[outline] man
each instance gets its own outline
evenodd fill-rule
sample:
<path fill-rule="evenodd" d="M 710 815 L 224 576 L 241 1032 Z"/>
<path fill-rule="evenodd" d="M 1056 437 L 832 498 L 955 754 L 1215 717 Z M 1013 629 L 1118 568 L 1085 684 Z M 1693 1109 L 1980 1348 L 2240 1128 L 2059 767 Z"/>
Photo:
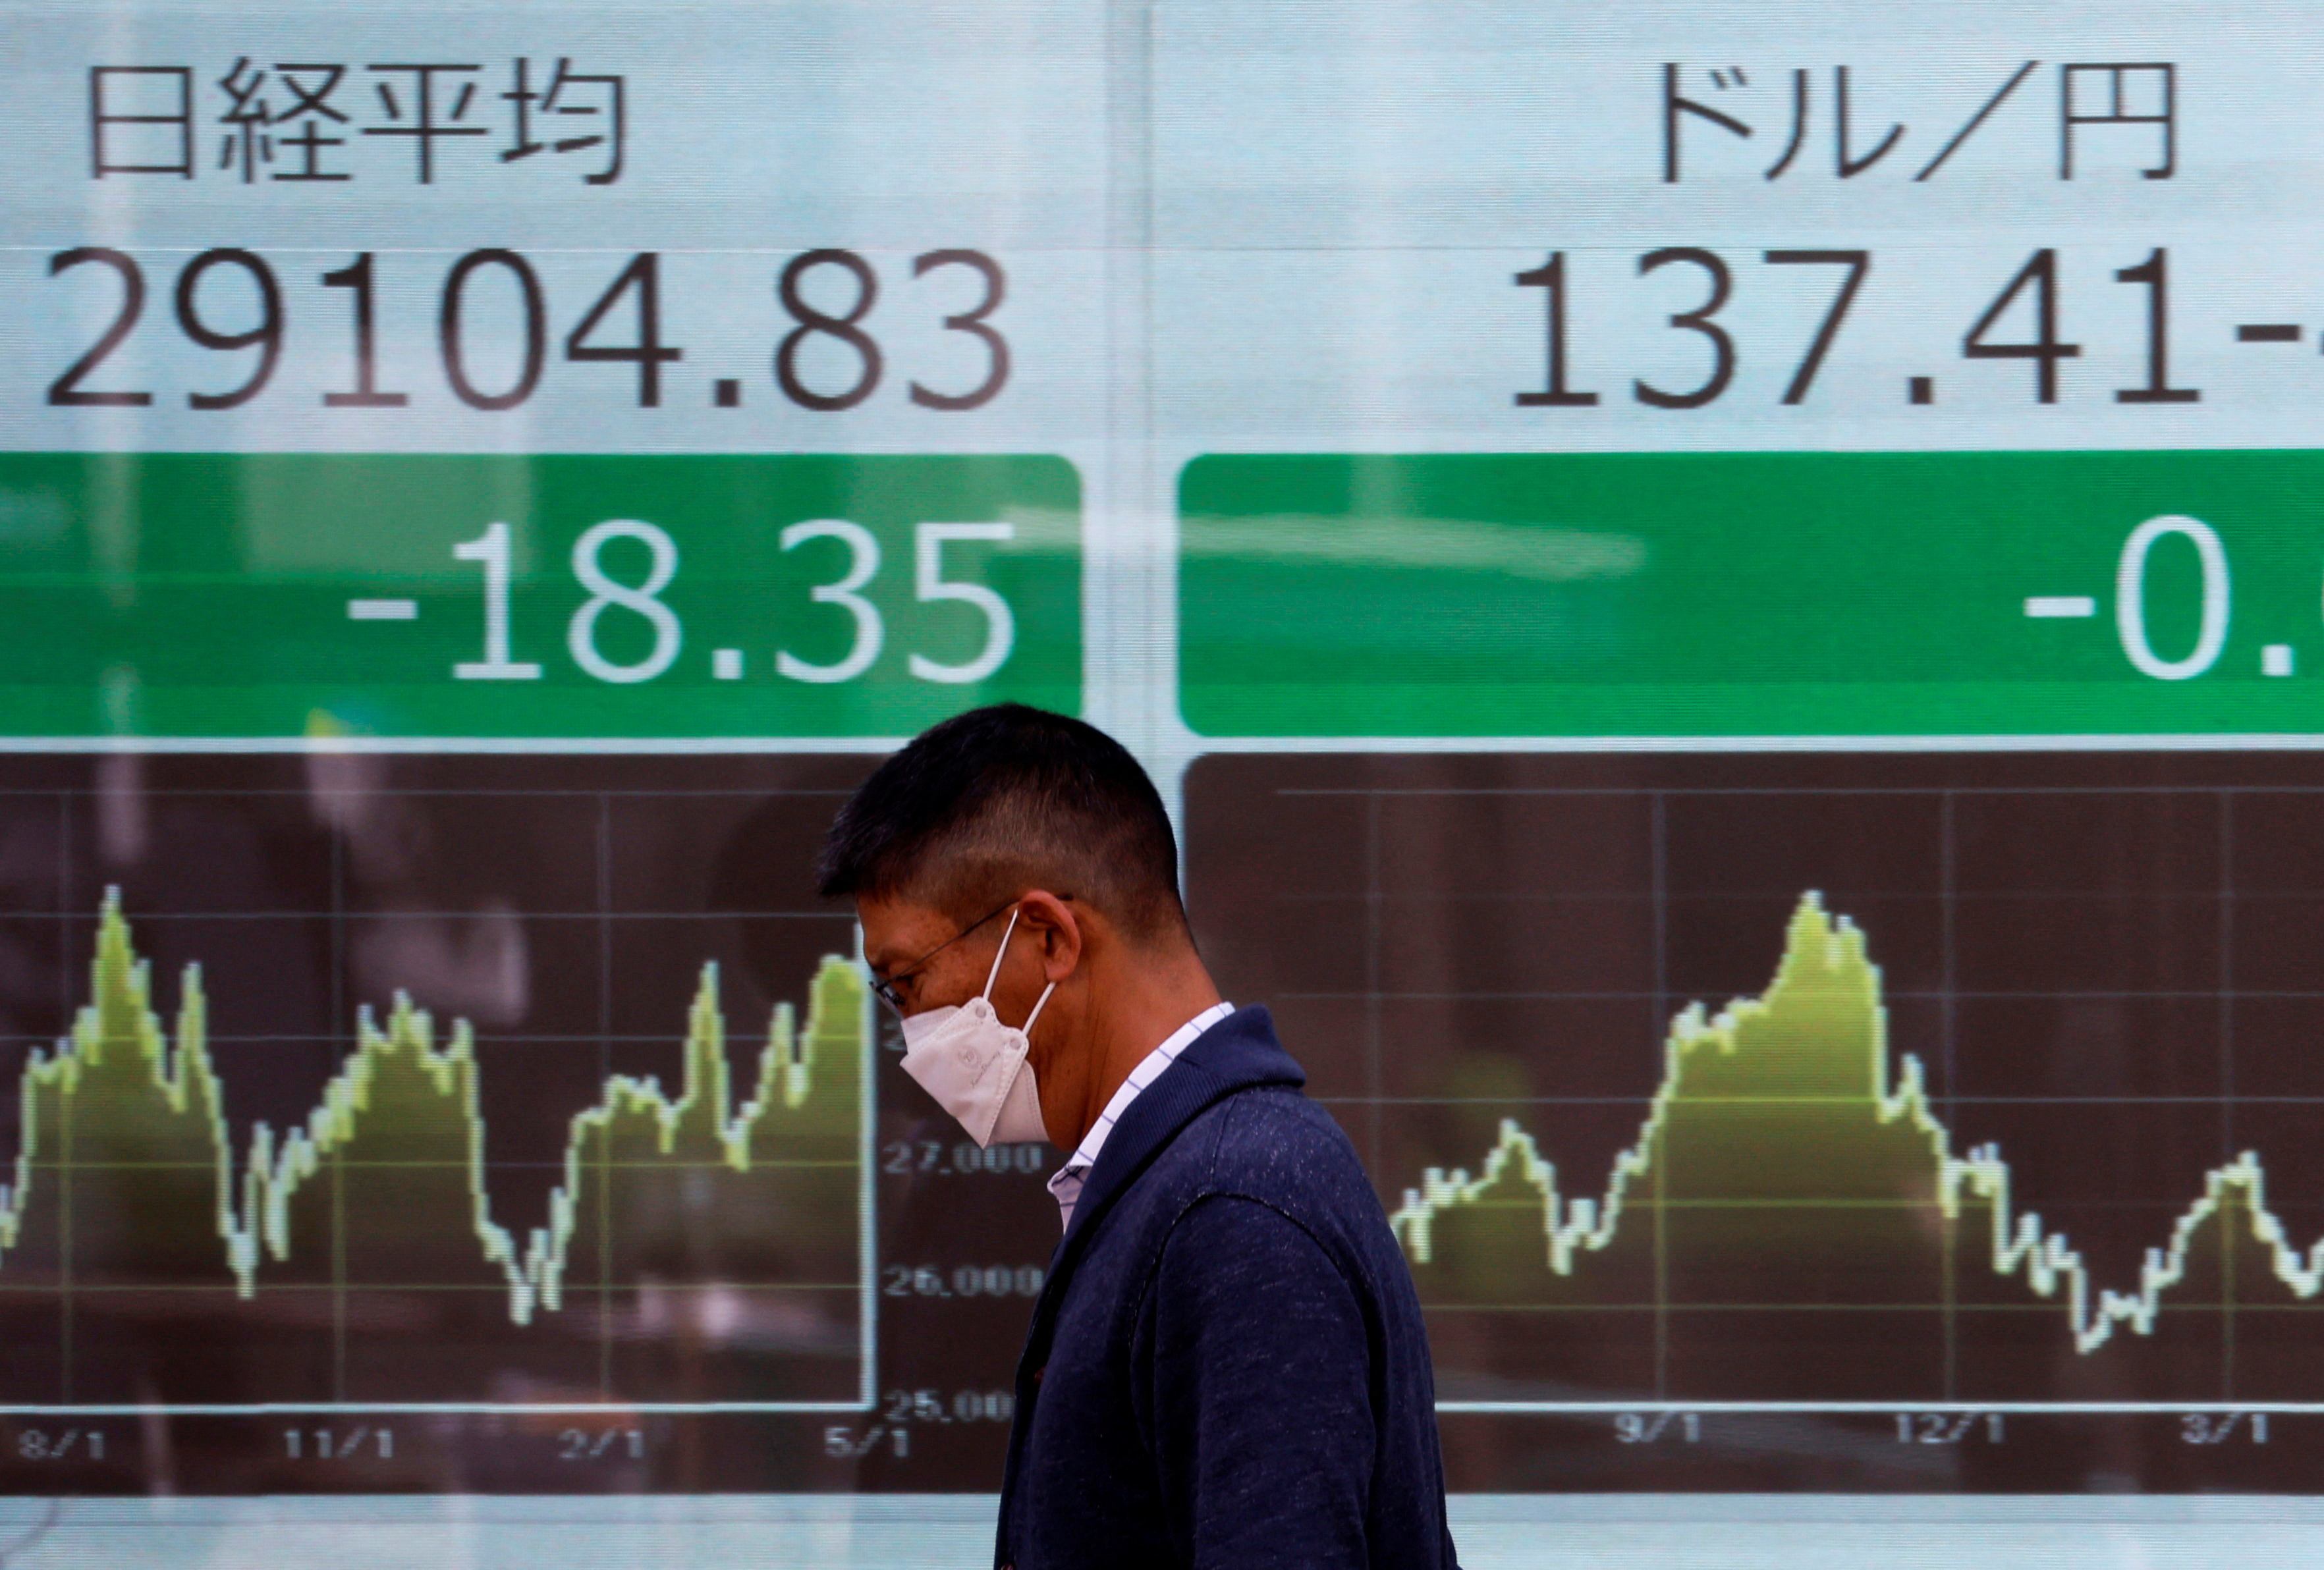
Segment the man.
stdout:
<path fill-rule="evenodd" d="M 1175 838 L 1157 791 L 1123 748 L 1084 722 L 1014 704 L 973 711 L 931 729 L 880 767 L 838 815 L 821 861 L 823 894 L 854 898 L 877 989 L 905 1020 L 908 1070 L 981 1141 L 1047 1137 L 1073 1154 L 1051 1182 L 1065 1224 L 1019 1366 L 995 1563 L 1019 1570 L 1178 1565 L 1256 1570 L 1292 1565 L 1452 1570 L 1427 1346 L 1410 1275 L 1352 1147 L 1331 1118 L 1299 1092 L 1305 1075 L 1277 1042 L 1267 1010 L 1223 1004 L 1195 950 L 1177 888 Z"/>

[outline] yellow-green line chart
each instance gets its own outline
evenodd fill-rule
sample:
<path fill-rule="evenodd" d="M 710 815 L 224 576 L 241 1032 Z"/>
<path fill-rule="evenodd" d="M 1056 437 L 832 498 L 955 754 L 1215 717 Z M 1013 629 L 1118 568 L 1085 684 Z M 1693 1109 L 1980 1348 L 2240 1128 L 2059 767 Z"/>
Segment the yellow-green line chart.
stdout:
<path fill-rule="evenodd" d="M 14 759 L 0 805 L 8 914 L 0 920 L 0 1409 L 21 1414 L 440 1413 L 858 1412 L 875 1384 L 872 1166 L 875 1024 L 850 920 L 806 897 L 806 856 L 852 769 L 693 758 L 643 770 L 615 760 L 404 758 L 314 756 Z"/>
<path fill-rule="evenodd" d="M 1312 1081 L 1362 1151 L 1427 1309 L 1446 1420 L 1759 1411 L 2000 1421 L 2007 1414 L 2273 1415 L 2282 1424 L 2324 1403 L 2324 1167 L 2310 1132 L 2324 1098 L 2324 769 L 2296 756 L 1858 755 L 1255 757 L 1208 758 L 1189 777 L 1190 886 L 1199 929 L 1231 994 L 1268 998 Z"/>

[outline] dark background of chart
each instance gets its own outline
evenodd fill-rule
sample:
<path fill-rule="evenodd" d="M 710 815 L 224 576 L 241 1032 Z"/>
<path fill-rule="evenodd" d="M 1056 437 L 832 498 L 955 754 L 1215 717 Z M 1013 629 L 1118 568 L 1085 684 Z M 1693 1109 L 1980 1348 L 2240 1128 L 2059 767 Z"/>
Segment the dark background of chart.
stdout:
<path fill-rule="evenodd" d="M 2017 1208 L 2072 1242 L 2097 1288 L 2127 1291 L 2217 1171 L 2255 1152 L 2271 1213 L 2301 1259 L 2324 1227 L 2324 1157 L 2307 1131 L 2323 1097 L 2324 760 L 2287 754 L 1218 757 L 1186 777 L 1187 886 L 1200 940 L 1229 997 L 1266 1003 L 1396 1211 L 1429 1169 L 1476 1171 L 1513 1119 L 1555 1166 L 1563 1198 L 1596 1198 L 1652 1107 L 1673 1015 L 1766 993 L 1804 894 L 1860 930 L 1878 974 L 1892 1066 L 1915 1059 L 1953 1154 L 1996 1146 Z M 0 794 L 0 1161 L 19 1148 L 22 1071 L 86 1003 L 101 901 L 116 886 L 164 1027 L 174 1032 L 182 968 L 198 961 L 232 1148 L 302 1124 L 352 1048 L 358 1005 L 383 1019 L 394 992 L 474 1029 L 493 1218 L 520 1235 L 542 1223 L 573 1119 L 616 1073 L 680 1088 L 688 1003 L 715 959 L 736 1097 L 748 1088 L 776 1004 L 801 1005 L 821 955 L 852 951 L 850 921 L 813 899 L 808 867 L 825 824 L 867 761 L 746 757 L 15 756 Z M 674 1410 L 816 1391 L 861 1372 L 825 1334 L 808 1365 L 746 1297 L 721 1296 L 719 1236 L 663 1267 L 660 1318 L 632 1316 L 612 1400 L 556 1313 L 521 1332 L 487 1314 L 454 1345 L 386 1294 L 341 1331 L 357 1372 L 338 1411 L 254 1410 L 286 1368 L 333 1355 L 306 1326 L 218 1290 L 196 1316 L 80 1308 L 75 1352 L 55 1332 L 55 1294 L 11 1290 L 10 1392 L 0 1480 L 12 1492 L 989 1490 L 999 1474 L 1015 1353 L 1056 1231 L 1039 1147 L 980 1154 L 901 1073 L 884 1026 L 876 1067 L 876 1389 L 819 1411 Z M 2157 1329 L 2076 1352 L 2061 1303 L 2022 1292 L 1998 1342 L 1956 1335 L 1923 1305 L 1830 1301 L 1810 1311 L 1779 1257 L 1745 1264 L 1726 1299 L 1637 1318 L 1433 1312 L 1451 1484 L 1468 1491 L 2303 1488 L 2324 1420 L 2279 1409 L 2323 1397 L 2312 1298 L 2165 1294 Z M 209 1410 L 133 1390 L 134 1415 L 77 1411 L 120 1368 L 197 1369 Z M 396 1412 L 470 1370 L 460 1411 Z M 102 1329 L 132 1353 L 62 1379 Z M 212 1238 L 167 1258 L 229 1283 Z"/>
<path fill-rule="evenodd" d="M 184 968 L 198 963 L 229 1141 L 240 1169 L 260 1123 L 280 1138 L 305 1122 L 354 1046 L 358 1006 L 383 1024 L 399 989 L 433 1014 L 440 1049 L 457 1018 L 473 1024 L 492 1217 L 520 1238 L 546 1223 L 575 1116 L 598 1104 L 609 1076 L 652 1077 L 670 1098 L 681 1092 L 688 1014 L 706 961 L 716 961 L 733 1102 L 751 1094 L 776 1005 L 800 1012 L 822 956 L 854 952 L 851 914 L 814 899 L 810 862 L 832 813 L 870 766 L 861 758 L 380 756 L 122 756 L 0 759 L 0 1161 L 20 1149 L 23 1071 L 34 1051 L 52 1051 L 88 998 L 101 901 L 115 886 L 164 1031 L 175 1035 Z M 891 1031 L 880 1029 L 876 1129 L 878 1383 L 863 1402 L 860 1290 L 811 1308 L 796 1293 L 753 1291 L 728 1226 L 687 1210 L 606 1315 L 576 1299 L 514 1327 L 503 1294 L 479 1289 L 464 1313 L 439 1310 L 444 1294 L 387 1288 L 349 1297 L 338 1315 L 272 1288 L 294 1267 L 262 1264 L 255 1299 L 236 1299 L 220 1241 L 201 1226 L 157 1240 L 140 1290 L 65 1293 L 0 1274 L 11 1329 L 1 1407 L 50 1409 L 0 1414 L 0 1488 L 103 1491 L 984 1488 L 998 1473 L 1016 1351 L 1057 1226 L 1041 1147 L 977 1152 L 896 1068 Z M 807 1223 L 809 1254 L 860 1284 L 855 1177 L 846 1171 Z M 136 1213 L 125 1188 L 110 1217 L 84 1202 L 84 1237 Z M 785 1400 L 829 1409 L 790 1412 L 669 1409 Z M 477 1254 L 466 1226 L 433 1238 L 455 1262 Z M 340 1404 L 338 1411 L 249 1409 L 265 1402 Z M 147 1415 L 88 1412 L 90 1403 L 154 1407 Z M 410 1400 L 484 1409 L 398 1413 Z"/>
<path fill-rule="evenodd" d="M 1563 1197 L 1597 1198 L 1652 1107 L 1673 1015 L 1766 993 L 1803 895 L 1860 928 L 1880 976 L 1892 1066 L 1915 1057 L 1954 1155 L 1996 1145 L 2023 1212 L 2071 1240 L 2095 1286 L 2128 1292 L 2218 1169 L 2256 1152 L 2271 1210 L 2304 1265 L 2324 1223 L 2324 1152 L 2313 1134 L 2324 1070 L 2324 760 L 2292 755 L 2090 753 L 2074 755 L 1215 756 L 1195 764 L 1186 789 L 1190 896 L 1205 950 L 1231 997 L 1265 1001 L 1395 1209 L 1428 1168 L 1479 1170 L 1508 1118 L 1538 1141 Z M 1454 1309 L 1477 1291 L 1424 1267 L 1442 1398 L 1537 1409 L 1444 1414 L 1449 1467 L 1458 1489 L 2300 1487 L 2318 1455 L 2317 1419 L 2246 1408 L 2324 1399 L 2324 1320 L 2246 1245 L 2230 1288 L 2190 1278 L 2145 1336 L 2123 1327 L 2090 1353 L 2075 1350 L 2061 1301 L 1962 1271 L 1958 1309 L 1880 1298 L 1863 1280 L 1801 1282 L 1780 1255 L 1729 1254 L 1713 1280 L 1674 1261 L 1662 1312 L 1562 1314 L 1517 1301 Z"/>

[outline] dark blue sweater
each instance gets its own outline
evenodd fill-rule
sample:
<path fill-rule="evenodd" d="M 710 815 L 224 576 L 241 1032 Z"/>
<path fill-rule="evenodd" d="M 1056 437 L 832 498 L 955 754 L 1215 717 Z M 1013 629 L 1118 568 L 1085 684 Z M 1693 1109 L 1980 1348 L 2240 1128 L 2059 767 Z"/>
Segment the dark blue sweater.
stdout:
<path fill-rule="evenodd" d="M 1331 1118 L 1300 1092 L 1305 1075 L 1277 1042 L 1267 1010 L 1252 1007 L 1214 1024 L 1133 1101 L 1107 1139 L 1054 1259 L 1021 1363 L 995 1562 L 1019 1570 L 1314 1566 L 1452 1570 L 1427 1343 L 1409 1272 L 1351 1145 Z"/>

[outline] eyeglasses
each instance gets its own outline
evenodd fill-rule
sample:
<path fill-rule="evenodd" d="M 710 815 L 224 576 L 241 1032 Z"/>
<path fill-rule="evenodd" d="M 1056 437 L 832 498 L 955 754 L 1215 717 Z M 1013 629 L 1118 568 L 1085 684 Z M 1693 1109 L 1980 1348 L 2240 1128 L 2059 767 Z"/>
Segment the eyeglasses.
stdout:
<path fill-rule="evenodd" d="M 1013 897 L 927 952 L 903 969 L 888 978 L 874 978 L 871 985 L 876 996 L 900 1017 L 905 1014 L 905 1002 L 898 985 L 908 980 L 939 955 L 1018 904 L 1019 899 Z"/>

